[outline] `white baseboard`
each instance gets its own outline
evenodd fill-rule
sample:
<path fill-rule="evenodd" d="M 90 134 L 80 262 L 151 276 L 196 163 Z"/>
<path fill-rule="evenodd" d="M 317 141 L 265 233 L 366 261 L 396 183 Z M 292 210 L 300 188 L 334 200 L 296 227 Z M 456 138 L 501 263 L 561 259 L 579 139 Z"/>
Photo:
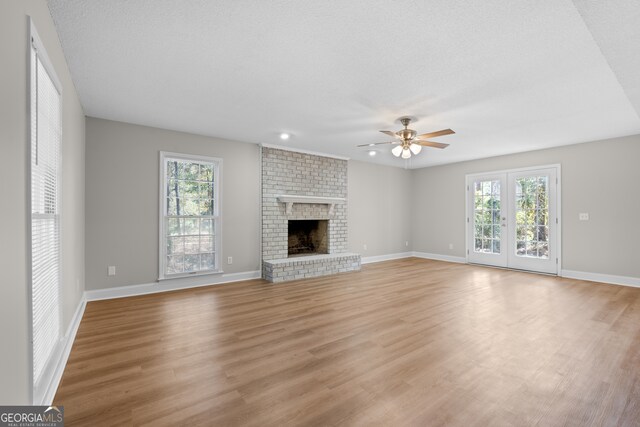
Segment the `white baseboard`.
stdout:
<path fill-rule="evenodd" d="M 560 274 L 562 277 L 574 279 L 620 285 L 634 287 L 640 287 L 640 278 L 625 276 L 621 276 L 605 274 L 587 272 L 567 270 L 562 269 Z"/>
<path fill-rule="evenodd" d="M 34 404 L 39 405 L 48 406 L 52 405 L 53 401 L 63 374 L 79 327 L 86 307 L 86 299 L 83 295 L 77 306 L 76 310 L 65 335 L 62 340 L 63 341 L 59 355 L 54 367 L 53 374 L 50 382 L 44 394 L 41 402 L 34 402 Z"/>
<path fill-rule="evenodd" d="M 366 264 L 379 262 L 399 259 L 412 257 L 412 252 L 404 252 L 402 253 L 398 253 L 382 255 L 365 257 L 361 257 L 361 264 Z"/>
<path fill-rule="evenodd" d="M 376 256 L 364 257 L 360 260 L 362 264 L 366 264 L 379 262 L 399 259 L 413 257 L 451 262 L 458 263 L 467 263 L 466 257 L 459 257 L 446 255 L 434 254 L 430 253 L 418 252 L 412 251 L 414 252 L 409 252 L 390 254 Z"/>
<path fill-rule="evenodd" d="M 85 291 L 85 296 L 87 301 L 92 301 L 142 295 L 198 287 L 248 280 L 261 278 L 261 271 L 249 271 L 247 272 L 233 273 L 216 275 L 198 276 L 191 278 L 185 278 L 164 280 L 161 282 L 157 282 L 95 290 Z"/>
<path fill-rule="evenodd" d="M 428 259 L 437 260 L 456 263 L 467 263 L 466 257 L 461 257 L 446 255 L 428 253 L 420 252 L 415 252 L 415 251 L 411 253 L 413 257 Z"/>

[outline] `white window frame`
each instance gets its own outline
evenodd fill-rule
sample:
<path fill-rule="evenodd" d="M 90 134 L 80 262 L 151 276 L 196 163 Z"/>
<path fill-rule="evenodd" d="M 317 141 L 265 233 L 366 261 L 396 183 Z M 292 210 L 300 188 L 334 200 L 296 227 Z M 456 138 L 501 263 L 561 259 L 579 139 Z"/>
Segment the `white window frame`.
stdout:
<path fill-rule="evenodd" d="M 222 252 L 222 187 L 221 183 L 223 160 L 220 158 L 198 155 L 161 151 L 159 165 L 160 182 L 159 189 L 159 281 L 164 280 L 180 278 L 224 273 L 221 268 Z M 167 159 L 174 159 L 183 161 L 202 162 L 210 163 L 214 165 L 214 191 L 213 218 L 215 225 L 215 236 L 214 243 L 215 247 L 214 266 L 214 270 L 207 270 L 188 273 L 170 274 L 166 274 L 166 222 L 165 213 L 167 209 L 167 198 L 166 194 L 167 182 L 167 171 L 166 169 Z"/>
<path fill-rule="evenodd" d="M 59 274 L 58 281 L 58 325 L 59 335 L 54 347 L 51 351 L 40 378 L 37 382 L 34 373 L 34 341 L 33 306 L 32 302 L 33 294 L 33 284 L 32 267 L 33 263 L 32 250 L 32 182 L 31 155 L 33 136 L 31 130 L 33 126 L 29 125 L 29 158 L 27 176 L 29 193 L 27 199 L 28 223 L 28 262 L 29 268 L 28 273 L 29 315 L 29 335 L 30 339 L 29 352 L 29 371 L 32 403 L 36 405 L 49 404 L 53 396 L 51 395 L 57 363 L 62 355 L 64 337 L 62 303 L 61 286 L 64 281 L 62 266 L 64 261 L 63 256 L 63 211 L 62 172 L 63 168 L 62 147 L 64 139 L 63 127 L 61 123 L 60 146 L 57 183 L 58 213 L 58 243 L 59 247 L 58 262 Z M 32 50 L 36 51 L 37 57 L 47 73 L 59 95 L 60 111 L 60 120 L 63 121 L 63 110 L 64 102 L 62 86 L 33 21 L 30 16 L 29 21 L 29 37 L 27 46 L 29 54 L 29 81 L 31 82 L 33 70 L 37 66 L 37 62 L 34 63 Z M 29 113 L 31 122 L 33 104 L 32 99 L 34 89 L 30 82 L 28 96 Z"/>

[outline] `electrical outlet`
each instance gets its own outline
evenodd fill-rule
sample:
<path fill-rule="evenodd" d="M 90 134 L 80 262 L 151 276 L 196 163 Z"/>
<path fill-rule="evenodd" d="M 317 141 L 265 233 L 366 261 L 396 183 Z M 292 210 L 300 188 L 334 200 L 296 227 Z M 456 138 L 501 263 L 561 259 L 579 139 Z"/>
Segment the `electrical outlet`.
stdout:
<path fill-rule="evenodd" d="M 364 244 L 363 246 L 363 250 L 367 250 L 367 244 Z"/>
<path fill-rule="evenodd" d="M 233 257 L 229 256 L 227 260 L 227 264 L 233 264 Z"/>
<path fill-rule="evenodd" d="M 116 274 L 116 267 L 114 266 L 109 266 L 108 269 L 108 276 L 115 276 Z"/>
<path fill-rule="evenodd" d="M 452 250 L 454 249 L 454 245 L 451 243 L 449 243 L 449 249 Z"/>
<path fill-rule="evenodd" d="M 582 221 L 588 221 L 589 219 L 589 213 L 579 213 L 579 220 Z"/>
<path fill-rule="evenodd" d="M 409 241 L 405 241 L 405 246 L 408 247 L 409 245 Z"/>
<path fill-rule="evenodd" d="M 80 291 L 80 281 L 78 277 L 76 280 L 76 291 Z"/>

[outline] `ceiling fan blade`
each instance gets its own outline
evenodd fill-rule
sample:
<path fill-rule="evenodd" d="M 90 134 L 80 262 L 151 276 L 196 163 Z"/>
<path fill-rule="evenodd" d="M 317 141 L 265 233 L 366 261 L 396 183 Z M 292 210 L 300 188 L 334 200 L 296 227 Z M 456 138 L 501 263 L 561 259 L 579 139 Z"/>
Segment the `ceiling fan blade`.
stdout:
<path fill-rule="evenodd" d="M 401 142 L 397 141 L 388 141 L 390 142 L 373 143 L 357 145 L 357 147 L 376 146 L 376 145 L 391 144 L 398 144 Z"/>
<path fill-rule="evenodd" d="M 394 132 L 392 131 L 388 131 L 382 130 L 379 132 L 386 134 L 395 138 L 399 138 L 399 136 Z"/>
<path fill-rule="evenodd" d="M 453 130 L 449 129 L 445 129 L 439 131 L 427 133 L 419 135 L 416 136 L 416 139 L 423 139 L 430 138 L 447 135 L 453 134 L 455 133 Z"/>
<path fill-rule="evenodd" d="M 438 148 L 443 149 L 450 145 L 431 141 L 415 140 L 413 140 L 412 143 L 417 144 L 423 146 Z"/>

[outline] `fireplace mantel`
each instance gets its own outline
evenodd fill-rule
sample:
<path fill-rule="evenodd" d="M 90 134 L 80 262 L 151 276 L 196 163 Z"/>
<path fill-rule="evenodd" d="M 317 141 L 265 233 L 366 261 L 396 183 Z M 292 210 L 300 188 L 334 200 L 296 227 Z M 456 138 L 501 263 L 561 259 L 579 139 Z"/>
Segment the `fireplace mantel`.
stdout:
<path fill-rule="evenodd" d="M 277 197 L 279 202 L 286 204 L 286 214 L 288 215 L 292 213 L 293 204 L 297 203 L 304 204 L 324 204 L 329 206 L 329 215 L 333 215 L 334 211 L 334 206 L 338 204 L 342 204 L 346 203 L 346 199 L 344 198 L 320 197 L 316 196 L 290 195 L 281 195 Z"/>

